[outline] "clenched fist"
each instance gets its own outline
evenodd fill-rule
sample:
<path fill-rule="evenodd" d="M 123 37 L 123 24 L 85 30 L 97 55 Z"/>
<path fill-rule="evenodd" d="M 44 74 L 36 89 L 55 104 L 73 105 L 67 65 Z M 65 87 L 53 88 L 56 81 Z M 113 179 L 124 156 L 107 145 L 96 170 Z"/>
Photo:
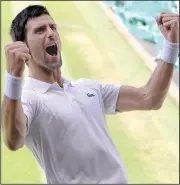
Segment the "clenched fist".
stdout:
<path fill-rule="evenodd" d="M 161 32 L 166 39 L 172 43 L 179 43 L 179 15 L 174 13 L 162 12 L 157 18 L 156 16 L 156 21 Z"/>
<path fill-rule="evenodd" d="M 29 60 L 31 57 L 30 53 L 29 55 L 29 50 L 26 44 L 22 42 L 18 41 L 16 42 L 15 42 L 6 46 L 5 49 L 6 58 L 7 62 L 7 72 L 13 76 L 17 77 L 21 77 L 23 74 L 25 67 L 25 62 Z"/>

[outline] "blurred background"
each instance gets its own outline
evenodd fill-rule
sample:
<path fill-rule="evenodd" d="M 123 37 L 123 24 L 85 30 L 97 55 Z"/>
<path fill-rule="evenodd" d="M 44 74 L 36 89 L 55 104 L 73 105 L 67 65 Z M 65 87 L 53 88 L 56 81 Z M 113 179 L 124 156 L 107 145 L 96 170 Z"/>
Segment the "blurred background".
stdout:
<path fill-rule="evenodd" d="M 179 13 L 179 1 L 103 1 L 103 3 L 109 7 L 118 17 L 120 22 L 121 21 L 129 32 L 133 34 L 140 43 L 145 47 L 148 52 L 153 58 L 156 61 L 159 57 L 163 47 L 163 37 L 155 21 L 155 17 L 160 13 L 158 12 L 171 12 L 180 14 Z M 176 69 L 174 75 L 174 82 L 175 80 L 177 86 L 179 87 L 179 59 L 178 57 L 176 64 L 175 63 Z"/>
<path fill-rule="evenodd" d="M 62 73 L 64 77 L 73 80 L 80 78 L 86 78 L 95 79 L 103 83 L 125 84 L 139 86 L 144 85 L 149 79 L 151 72 L 142 58 L 128 42 L 126 37 L 116 29 L 102 8 L 102 4 L 104 5 L 117 16 L 119 20 L 130 34 L 135 37 L 138 42 L 147 52 L 155 63 L 163 46 L 163 38 L 156 25 L 155 18 L 161 11 L 176 12 L 179 10 L 177 1 L 96 1 L 65 1 L 2 1 L 1 4 L 1 69 L 1 100 L 3 99 L 4 83 L 4 73 L 6 69 L 6 62 L 4 50 L 5 45 L 11 42 L 9 31 L 11 22 L 18 12 L 30 4 L 41 4 L 47 7 L 58 26 L 62 41 L 63 46 L 62 50 L 63 60 Z M 108 126 L 111 135 L 118 150 L 124 161 L 127 170 L 130 183 L 150 183 L 154 184 L 163 183 L 172 183 L 177 184 L 179 181 L 179 104 L 174 101 L 169 95 L 162 108 L 157 111 L 139 111 L 120 114 L 116 116 L 107 116 Z M 15 152 L 8 151 L 4 144 L 1 136 L 2 165 L 1 168 L 2 184 L 13 184 L 17 183 L 30 184 L 45 183 L 45 177 L 43 172 L 35 160 L 32 154 L 28 151 L 26 147 Z M 179 62 L 177 61 L 173 78 L 178 90 L 179 86 Z"/>

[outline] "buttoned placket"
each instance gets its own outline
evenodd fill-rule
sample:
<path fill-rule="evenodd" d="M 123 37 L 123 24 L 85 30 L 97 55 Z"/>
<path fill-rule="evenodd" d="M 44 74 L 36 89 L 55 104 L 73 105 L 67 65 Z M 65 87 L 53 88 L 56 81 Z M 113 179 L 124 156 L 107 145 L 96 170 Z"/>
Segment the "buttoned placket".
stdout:
<path fill-rule="evenodd" d="M 73 95 L 70 91 L 69 93 L 69 89 L 71 92 L 71 88 L 73 88 L 73 86 L 69 83 L 65 83 L 63 84 L 63 88 L 61 87 L 56 83 L 55 82 L 52 86 L 53 89 L 56 89 L 61 91 L 63 95 L 71 105 L 71 106 L 75 107 L 73 106 L 77 106 L 75 99 L 74 97 L 73 99 Z"/>

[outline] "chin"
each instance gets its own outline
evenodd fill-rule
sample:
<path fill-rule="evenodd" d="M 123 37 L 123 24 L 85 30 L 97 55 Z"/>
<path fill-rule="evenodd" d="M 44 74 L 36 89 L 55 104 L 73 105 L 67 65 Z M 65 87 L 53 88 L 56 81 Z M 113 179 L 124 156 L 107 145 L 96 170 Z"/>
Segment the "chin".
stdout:
<path fill-rule="evenodd" d="M 62 64 L 60 61 L 59 63 L 53 64 L 52 63 L 48 65 L 43 66 L 43 69 L 48 72 L 54 72 L 56 70 L 61 68 Z"/>
<path fill-rule="evenodd" d="M 60 56 L 58 56 L 54 58 L 48 58 L 50 59 L 46 58 L 45 61 L 46 61 L 42 66 L 45 71 L 53 72 L 58 69 L 62 66 L 62 60 Z"/>

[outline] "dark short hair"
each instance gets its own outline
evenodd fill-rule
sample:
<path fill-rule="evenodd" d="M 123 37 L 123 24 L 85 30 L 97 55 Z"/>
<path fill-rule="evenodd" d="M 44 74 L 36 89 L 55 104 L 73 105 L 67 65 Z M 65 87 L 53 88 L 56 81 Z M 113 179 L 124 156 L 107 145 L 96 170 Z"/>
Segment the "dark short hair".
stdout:
<path fill-rule="evenodd" d="M 50 15 L 50 14 L 46 8 L 47 7 L 45 7 L 41 5 L 30 5 L 21 11 L 14 19 L 11 24 L 10 33 L 11 37 L 14 42 L 17 41 L 22 41 L 22 42 L 26 40 L 26 25 L 28 21 L 34 17 L 38 17 L 44 14 L 46 14 Z"/>

